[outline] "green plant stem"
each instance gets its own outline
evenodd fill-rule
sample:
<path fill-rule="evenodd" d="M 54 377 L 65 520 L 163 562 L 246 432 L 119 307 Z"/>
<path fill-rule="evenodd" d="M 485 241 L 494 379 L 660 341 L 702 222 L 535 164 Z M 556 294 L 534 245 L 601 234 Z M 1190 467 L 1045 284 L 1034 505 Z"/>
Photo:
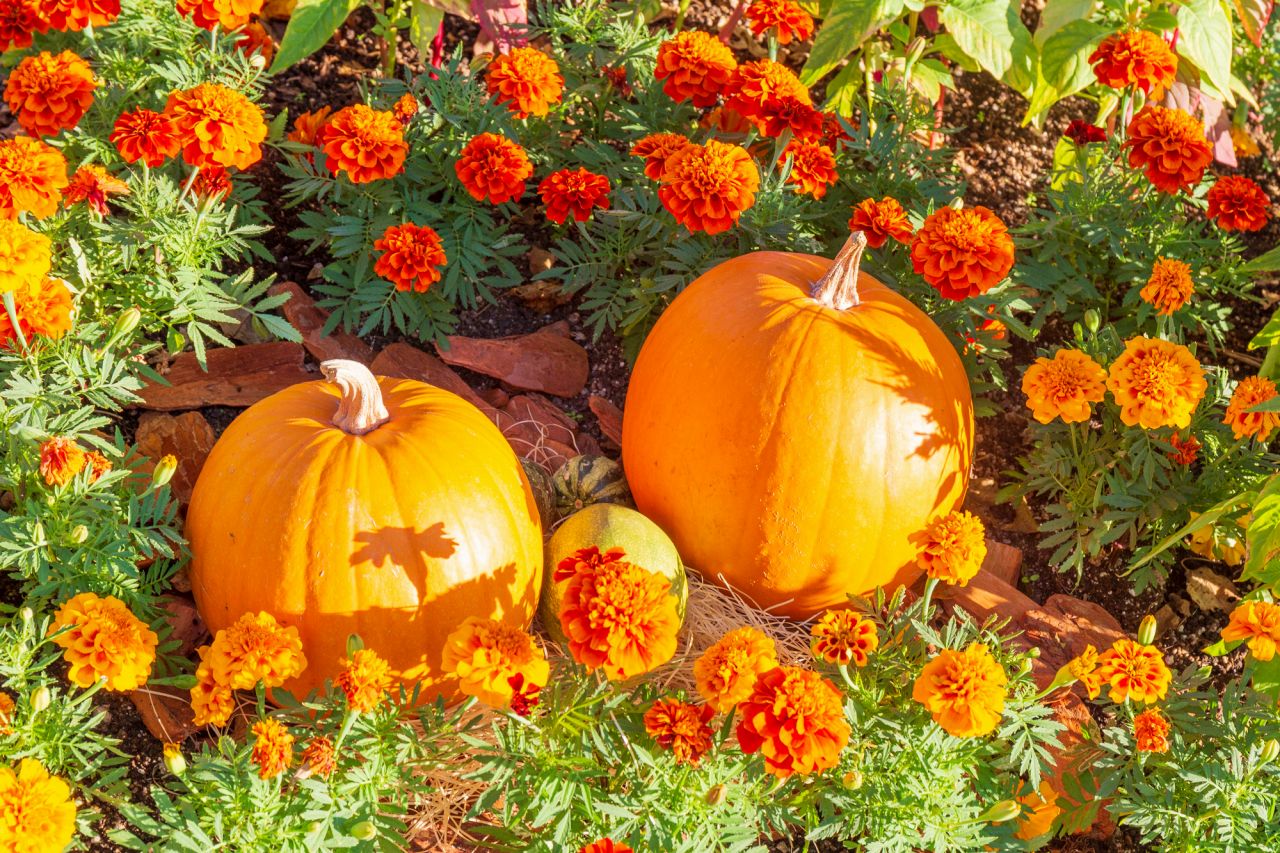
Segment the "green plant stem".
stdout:
<path fill-rule="evenodd" d="M 921 599 L 921 613 L 922 622 L 927 625 L 929 621 L 933 595 L 935 590 L 939 583 L 939 579 L 931 577 L 927 579 Z"/>
<path fill-rule="evenodd" d="M 683 28 L 686 15 L 691 4 L 691 0 L 680 0 L 676 19 L 675 19 L 673 32 L 679 33 Z"/>
<path fill-rule="evenodd" d="M 3 302 L 15 334 L 20 344 L 21 349 L 24 353 L 29 349 L 29 344 L 27 338 L 22 330 L 16 307 L 13 291 L 11 290 L 3 293 Z"/>
<path fill-rule="evenodd" d="M 776 29 L 771 29 L 767 42 L 769 59 L 773 61 L 777 60 L 779 45 Z"/>
<path fill-rule="evenodd" d="M 1268 348 L 1259 371 L 1259 375 L 1265 378 L 1274 378 L 1280 375 L 1280 344 L 1272 344 Z"/>

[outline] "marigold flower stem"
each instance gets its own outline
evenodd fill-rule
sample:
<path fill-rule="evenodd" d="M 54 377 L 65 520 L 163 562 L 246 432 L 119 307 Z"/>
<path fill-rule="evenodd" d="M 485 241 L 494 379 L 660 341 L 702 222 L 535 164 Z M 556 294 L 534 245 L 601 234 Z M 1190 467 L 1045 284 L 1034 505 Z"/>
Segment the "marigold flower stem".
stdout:
<path fill-rule="evenodd" d="M 921 605 L 922 621 L 927 624 L 930 614 L 933 594 L 939 582 L 939 578 L 932 577 L 927 579 L 921 599 Z"/>
<path fill-rule="evenodd" d="M 17 312 L 13 291 L 6 291 L 3 295 L 3 302 L 9 318 L 12 327 L 19 342 L 21 349 L 24 353 L 28 350 L 29 344 L 21 325 Z"/>

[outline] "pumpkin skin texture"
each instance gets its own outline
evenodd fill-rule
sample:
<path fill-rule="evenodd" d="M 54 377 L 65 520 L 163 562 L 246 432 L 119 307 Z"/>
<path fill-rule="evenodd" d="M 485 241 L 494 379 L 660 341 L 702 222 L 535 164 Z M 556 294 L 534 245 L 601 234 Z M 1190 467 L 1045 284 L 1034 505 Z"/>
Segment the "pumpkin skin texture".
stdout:
<path fill-rule="evenodd" d="M 264 610 L 299 630 L 308 665 L 300 677 L 283 685 L 299 697 L 340 673 L 350 633 L 390 662 L 393 673 L 407 683 L 422 678 L 420 701 L 457 698 L 455 683 L 439 671 L 446 638 L 466 617 L 493 618 L 527 628 L 536 609 L 541 580 L 543 544 L 537 507 L 518 459 L 496 427 L 477 408 L 451 393 L 416 381 L 377 379 L 388 420 L 360 436 L 333 425 L 343 392 L 327 382 L 300 383 L 256 404 L 233 421 L 210 455 L 195 486 L 187 521 L 193 590 L 200 614 L 214 633 L 246 613 Z M 357 365 L 371 384 L 373 376 Z"/>
<path fill-rule="evenodd" d="M 857 269 L 862 245 L 844 249 L 837 261 L 802 254 L 757 252 L 726 261 L 701 276 L 673 300 L 644 343 L 633 372 L 624 410 L 623 461 L 637 507 L 671 536 L 687 564 L 709 579 L 726 582 L 762 607 L 798 619 L 848 602 L 847 596 L 911 583 L 919 576 L 914 539 L 932 518 L 960 507 L 966 494 L 973 444 L 972 402 L 966 374 L 956 349 L 926 314 L 898 294 Z M 843 310 L 813 296 L 815 282 L 841 271 L 854 303 Z"/>

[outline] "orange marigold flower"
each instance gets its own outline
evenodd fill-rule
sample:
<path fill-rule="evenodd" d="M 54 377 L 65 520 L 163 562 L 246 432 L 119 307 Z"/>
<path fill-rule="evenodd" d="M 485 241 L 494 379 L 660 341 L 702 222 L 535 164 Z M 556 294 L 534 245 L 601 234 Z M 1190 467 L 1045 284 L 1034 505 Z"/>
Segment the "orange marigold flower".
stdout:
<path fill-rule="evenodd" d="M 300 113 L 294 120 L 293 130 L 287 135 L 286 140 L 306 145 L 318 145 L 320 132 L 327 123 L 332 110 L 328 105 L 317 110 Z"/>
<path fill-rule="evenodd" d="M 250 759 L 258 765 L 260 779 L 271 779 L 285 772 L 293 763 L 293 747 L 295 738 L 281 722 L 273 718 L 256 721 L 251 730 L 255 738 Z"/>
<path fill-rule="evenodd" d="M 86 689 L 102 679 L 106 688 L 113 691 L 132 691 L 145 684 L 150 674 L 158 641 L 158 635 L 133 614 L 123 602 L 113 596 L 101 597 L 89 591 L 77 595 L 63 604 L 56 613 L 50 629 L 53 642 L 63 648 L 63 656 L 70 666 L 67 677 L 74 684 Z"/>
<path fill-rule="evenodd" d="M 583 222 L 590 218 L 593 207 L 608 208 L 611 186 L 607 177 L 593 173 L 584 168 L 575 170 L 563 169 L 549 175 L 540 182 L 538 189 L 546 209 L 548 219 L 562 225 L 571 214 L 575 221 Z"/>
<path fill-rule="evenodd" d="M 213 30 L 215 26 L 221 26 L 223 30 L 230 32 L 241 28 L 262 12 L 265 0 L 177 0 L 177 10 L 182 16 L 190 17 L 197 26 L 207 30 Z"/>
<path fill-rule="evenodd" d="M 314 736 L 308 742 L 301 755 L 302 773 L 308 777 L 313 776 L 328 777 L 336 767 L 336 760 L 333 742 L 326 736 Z"/>
<path fill-rule="evenodd" d="M 1253 180 L 1243 176 L 1234 175 L 1219 177 L 1207 193 L 1207 216 L 1225 231 L 1258 231 L 1265 227 L 1268 220 L 1268 210 L 1270 199 L 1262 188 Z"/>
<path fill-rule="evenodd" d="M 132 164 L 140 160 L 150 167 L 157 167 L 178 153 L 182 147 L 175 128 L 168 115 L 143 108 L 139 108 L 131 112 L 122 113 L 115 122 L 109 138 L 125 161 Z"/>
<path fill-rule="evenodd" d="M 1140 298 L 1155 308 L 1158 315 L 1171 315 L 1188 303 L 1194 291 L 1190 265 L 1174 259 L 1160 257 L 1154 263 L 1147 283 L 1140 291 Z"/>
<path fill-rule="evenodd" d="M 73 439 L 59 436 L 54 436 L 45 441 L 39 448 L 39 470 L 48 485 L 61 487 L 73 480 L 85 467 L 87 461 L 85 453 Z"/>
<path fill-rule="evenodd" d="M 102 454 L 96 451 L 89 451 L 86 455 L 86 463 L 89 469 L 91 482 L 96 482 L 103 476 L 111 471 L 113 467 L 112 461 Z"/>
<path fill-rule="evenodd" d="M 1028 810 L 1018 821 L 1015 837 L 1028 841 L 1041 837 L 1050 831 L 1054 822 L 1063 811 L 1057 804 L 1057 792 L 1046 780 L 1042 780 L 1038 789 L 1022 793 L 1024 786 L 1019 787 L 1017 802 Z"/>
<path fill-rule="evenodd" d="M 753 205 L 759 185 L 758 170 L 749 153 L 741 147 L 712 139 L 702 145 L 690 144 L 675 152 L 667 159 L 659 192 L 660 201 L 676 220 L 691 232 L 704 231 L 709 234 L 716 234 L 733 228 L 742 213 Z"/>
<path fill-rule="evenodd" d="M 448 261 L 441 239 L 436 231 L 428 226 L 419 226 L 411 222 L 390 226 L 374 244 L 374 249 L 382 253 L 375 262 L 374 270 L 377 275 L 394 284 L 397 291 L 426 293 L 431 285 L 441 279 L 441 269 Z"/>
<path fill-rule="evenodd" d="M 862 231 L 867 240 L 867 245 L 872 248 L 880 248 L 891 238 L 900 243 L 907 244 L 911 241 L 913 230 L 901 205 L 896 199 L 887 196 L 878 201 L 869 197 L 853 207 L 853 214 L 849 221 L 850 231 Z"/>
<path fill-rule="evenodd" d="M 625 557 L 625 551 L 619 547 L 614 547 L 602 552 L 599 547 L 593 545 L 576 551 L 561 560 L 556 566 L 553 573 L 553 580 L 560 582 L 568 580 L 579 573 L 595 571 L 599 567 L 609 563 L 622 561 Z"/>
<path fill-rule="evenodd" d="M 917 536 L 916 541 L 922 546 L 916 562 L 930 578 L 936 578 L 963 587 L 977 572 L 986 556 L 985 527 L 978 517 L 966 511 L 954 511 L 934 520 L 923 533 Z"/>
<path fill-rule="evenodd" d="M 831 682 L 817 673 L 797 667 L 779 666 L 762 673 L 756 681 L 750 696 L 738 706 L 741 718 L 735 731 L 739 744 L 745 753 L 760 753 L 764 758 L 766 772 L 779 778 L 787 778 L 795 774 L 806 775 L 834 767 L 852 732 L 844 716 L 842 696 Z"/>
<path fill-rule="evenodd" d="M 752 121 L 748 120 L 735 111 L 725 108 L 721 110 L 723 114 L 736 117 L 747 125 L 744 134 L 753 123 L 764 136 L 777 137 L 789 129 L 795 138 L 832 148 L 824 137 L 825 124 L 824 115 L 810 104 L 796 96 L 786 96 L 765 101 Z"/>
<path fill-rule="evenodd" d="M 1236 386 L 1225 413 L 1224 423 L 1230 426 L 1236 439 L 1255 437 L 1261 442 L 1266 442 L 1274 430 L 1280 426 L 1280 412 L 1258 412 L 1250 411 L 1254 407 L 1277 397 L 1277 389 L 1273 380 L 1260 376 L 1246 377 Z"/>
<path fill-rule="evenodd" d="M 14 292 L 14 304 L 23 336 L 30 342 L 36 335 L 53 340 L 59 339 L 71 328 L 74 305 L 73 295 L 66 283 L 59 279 L 45 277 L 34 291 L 27 288 L 20 288 Z M 17 337 L 7 311 L 0 309 L 0 348 L 9 348 Z M 90 452 L 85 458 L 94 471 L 91 481 L 96 481 L 100 475 L 97 471 L 95 459 L 103 457 L 95 452 Z"/>
<path fill-rule="evenodd" d="M 202 646 L 197 651 L 201 661 L 196 670 L 196 684 L 191 688 L 190 693 L 194 724 L 198 726 L 213 725 L 225 725 L 235 709 L 235 700 L 232 689 L 215 674 L 207 659 L 211 646 Z"/>
<path fill-rule="evenodd" d="M 1003 221 L 985 206 L 959 209 L 944 207 L 931 214 L 916 233 L 911 244 L 911 255 L 914 271 L 919 274 L 945 298 L 958 300 L 986 293 L 1008 275 L 1014 263 L 1014 244 Z"/>
<path fill-rule="evenodd" d="M 1131 698 L 1136 702 L 1152 703 L 1165 698 L 1172 675 L 1165 663 L 1163 654 L 1153 646 L 1140 644 L 1130 639 L 1121 639 L 1113 643 L 1112 647 L 1101 654 L 1097 671 L 1101 681 L 1110 684 L 1109 698 L 1113 701 L 1119 703 Z"/>
<path fill-rule="evenodd" d="M 1171 722 L 1157 709 L 1148 709 L 1136 715 L 1133 721 L 1136 749 L 1140 752 L 1167 753 L 1169 747 L 1168 738 L 1171 728 Z"/>
<path fill-rule="evenodd" d="M 791 159 L 791 169 L 787 182 L 795 186 L 795 192 L 810 195 L 819 200 L 826 194 L 828 187 L 834 185 L 838 179 L 834 152 L 819 142 L 797 139 L 793 139 L 785 148 L 779 160 L 779 165 L 785 164 L 787 160 Z"/>
<path fill-rule="evenodd" d="M 528 632 L 517 626 L 493 620 L 472 617 L 463 622 L 447 639 L 443 654 L 442 671 L 458 679 L 460 691 L 492 707 L 503 708 L 510 706 L 517 691 L 511 680 L 519 676 L 520 693 L 528 693 L 533 687 L 540 688 L 548 682 L 550 668 L 543 651 Z"/>
<path fill-rule="evenodd" d="M 718 106 L 711 109 L 699 119 L 699 126 L 705 129 L 712 130 L 722 135 L 733 135 L 744 136 L 752 131 L 755 127 L 754 123 L 734 111 Z"/>
<path fill-rule="evenodd" d="M 110 212 L 107 202 L 110 195 L 126 195 L 130 193 L 128 185 L 97 165 L 87 165 L 79 168 L 72 177 L 68 186 L 62 189 L 66 205 L 70 206 L 80 202 L 85 202 L 91 210 L 100 216 L 106 216 Z"/>
<path fill-rule="evenodd" d="M 659 746 L 672 752 L 677 762 L 696 766 L 712 746 L 713 733 L 709 723 L 715 712 L 709 705 L 698 705 L 674 699 L 658 699 L 643 716 L 646 730 Z"/>
<path fill-rule="evenodd" d="M 630 150 L 631 155 L 641 157 L 645 159 L 644 174 L 654 180 L 660 180 L 666 167 L 666 163 L 670 156 L 685 147 L 693 144 L 684 135 L 673 133 L 654 133 L 646 136 L 636 142 Z"/>
<path fill-rule="evenodd" d="M 823 141 L 834 150 L 839 151 L 843 143 L 853 141 L 839 115 L 834 112 L 823 112 L 822 116 L 823 120 Z"/>
<path fill-rule="evenodd" d="M 779 665 L 775 644 L 772 639 L 754 627 L 746 626 L 728 632 L 700 656 L 693 667 L 698 692 L 715 711 L 727 713 L 749 697 L 759 676 Z"/>
<path fill-rule="evenodd" d="M 808 90 L 790 68 L 775 61 L 767 59 L 760 59 L 739 66 L 728 84 L 724 108 L 736 111 L 759 126 L 763 133 L 763 116 L 781 101 L 788 99 L 794 99 L 806 105 L 812 105 L 812 100 Z"/>
<path fill-rule="evenodd" d="M 704 108 L 715 104 L 721 91 L 728 85 L 737 67 L 737 62 L 730 48 L 713 35 L 702 31 L 688 30 L 679 33 L 659 46 L 655 71 L 656 79 L 664 81 L 663 91 L 676 102 L 691 100 L 694 106 Z"/>
<path fill-rule="evenodd" d="M 1188 427 L 1192 414 L 1203 398 L 1207 385 L 1201 365 L 1185 346 L 1162 340 L 1139 336 L 1126 341 L 1124 353 L 1110 366 L 1107 386 L 1121 410 L 1121 421 L 1128 426 L 1138 425 L 1145 429 L 1153 429 L 1163 426 Z"/>
<path fill-rule="evenodd" d="M 0 0 L 0 52 L 7 52 L 10 48 L 23 49 L 32 46 L 34 33 L 43 30 L 45 23 L 40 14 L 39 7 L 39 0 Z"/>
<path fill-rule="evenodd" d="M 51 242 L 48 236 L 34 232 L 21 223 L 0 217 L 0 293 L 15 291 L 37 289 L 51 268 Z"/>
<path fill-rule="evenodd" d="M 10 766 L 0 767 L 0 848 L 15 853 L 59 853 L 72 843 L 76 830 L 76 808 L 71 796 L 70 786 L 61 778 L 50 775 L 38 760 L 22 758 L 16 771 Z"/>
<path fill-rule="evenodd" d="M 609 86 L 618 92 L 622 98 L 629 99 L 633 93 L 633 88 L 628 80 L 627 67 L 621 66 L 605 66 L 600 69 L 601 76 L 607 81 Z"/>
<path fill-rule="evenodd" d="M 64 129 L 74 128 L 93 103 L 93 92 L 97 85 L 89 63 L 69 50 L 55 55 L 43 50 L 39 54 L 25 57 L 11 73 L 5 87 L 5 100 L 24 130 L 32 136 L 53 135 Z"/>
<path fill-rule="evenodd" d="M 1092 53 L 1088 59 L 1099 82 L 1111 88 L 1124 89 L 1132 85 L 1152 97 L 1157 97 L 1175 82 L 1178 59 L 1176 54 L 1158 34 L 1147 30 L 1129 30 L 1107 36 Z"/>
<path fill-rule="evenodd" d="M 814 657 L 827 663 L 843 666 L 854 665 L 862 668 L 869 662 L 869 654 L 878 648 L 879 638 L 875 624 L 851 610 L 828 610 L 811 627 L 811 649 Z"/>
<path fill-rule="evenodd" d="M 472 197 L 478 201 L 488 200 L 495 205 L 520 198 L 525 193 L 525 182 L 533 173 L 533 167 L 525 151 L 520 145 L 495 133 L 482 133 L 469 141 L 462 151 L 455 167 L 456 175 Z"/>
<path fill-rule="evenodd" d="M 591 671 L 600 670 L 611 680 L 624 680 L 652 670 L 671 659 L 675 652 L 680 621 L 677 612 L 677 599 L 671 592 L 671 581 L 665 576 L 620 559 L 578 571 L 568 580 L 559 616 L 561 627 L 568 640 L 569 650 L 574 659 Z"/>
<path fill-rule="evenodd" d="M 235 46 L 246 56 L 260 55 L 263 62 L 269 64 L 275 56 L 276 44 L 271 35 L 261 23 L 255 20 L 245 25 L 239 30 L 240 35 Z"/>
<path fill-rule="evenodd" d="M 252 690 L 260 681 L 268 688 L 279 686 L 300 674 L 306 666 L 298 630 L 291 626 L 281 626 L 269 612 L 245 613 L 228 628 L 218 631 L 207 653 L 201 655 L 219 682 L 234 690 Z"/>
<path fill-rule="evenodd" d="M 392 684 L 388 662 L 371 649 L 359 649 L 353 653 L 352 658 L 343 660 L 344 669 L 335 680 L 335 684 L 345 695 L 351 710 L 361 713 L 369 713 L 381 703 Z"/>
<path fill-rule="evenodd" d="M 1230 615 L 1229 623 L 1221 632 L 1222 639 L 1227 642 L 1246 641 L 1251 655 L 1260 662 L 1268 662 L 1274 658 L 1280 643 L 1280 605 L 1262 600 L 1248 600 L 1240 603 Z"/>
<path fill-rule="evenodd" d="M 243 94 L 216 83 L 202 83 L 190 89 L 170 93 L 164 111 L 168 116 L 181 143 L 183 156 L 187 163 L 196 167 L 219 166 L 246 169 L 262 158 L 261 144 L 268 135 L 262 109 Z"/>
<path fill-rule="evenodd" d="M 197 173 L 191 185 L 191 191 L 197 198 L 219 200 L 224 199 L 230 195 L 233 188 L 230 174 L 225 167 L 217 166 L 206 166 Z"/>
<path fill-rule="evenodd" d="M 806 40 L 812 37 L 814 30 L 814 22 L 812 16 L 802 7 L 791 0 L 755 0 L 745 13 L 752 31 L 757 37 L 770 30 L 775 30 L 779 44 L 789 44 L 793 39 Z"/>
<path fill-rule="evenodd" d="M 1184 440 L 1179 433 L 1175 432 L 1168 438 L 1172 449 L 1168 454 L 1168 458 L 1181 465 L 1190 466 L 1195 463 L 1202 448 L 1202 444 L 1195 435 L 1189 433 Z"/>
<path fill-rule="evenodd" d="M 62 153 L 40 140 L 25 135 L 0 141 L 0 218 L 15 219 L 20 213 L 28 212 L 38 219 L 44 219 L 56 212 L 63 188 L 68 187 L 67 163 Z"/>
<path fill-rule="evenodd" d="M 7 735 L 13 732 L 12 725 L 16 709 L 16 704 L 12 696 L 8 693 L 0 692 L 0 735 Z"/>
<path fill-rule="evenodd" d="M 929 711 L 934 721 L 950 734 L 958 738 L 982 736 L 995 730 L 1002 716 L 1007 692 L 1007 675 L 983 643 L 972 643 L 963 651 L 944 649 L 926 665 L 914 683 L 912 697 Z"/>
<path fill-rule="evenodd" d="M 578 853 L 635 853 L 634 849 L 623 843 L 614 841 L 610 838 L 605 838 L 587 845 L 579 849 Z"/>
<path fill-rule="evenodd" d="M 1173 194 L 1197 184 L 1213 158 L 1212 149 L 1200 120 L 1179 109 L 1170 109 L 1154 104 L 1148 104 L 1134 116 L 1127 128 L 1127 137 L 1124 147 L 1129 149 L 1128 162 L 1131 167 L 1144 169 L 1146 177 L 1160 191 Z"/>
<path fill-rule="evenodd" d="M 1096 648 L 1090 643 L 1079 655 L 1071 660 L 1066 666 L 1070 676 L 1081 683 L 1085 688 L 1087 694 L 1090 699 L 1095 699 L 1099 694 L 1102 682 L 1102 678 L 1098 670 L 1098 654 Z"/>
<path fill-rule="evenodd" d="M 37 0 L 40 16 L 49 30 L 60 32 L 78 32 L 91 25 L 96 28 L 107 25 L 119 17 L 121 10 L 120 0 Z"/>
<path fill-rule="evenodd" d="M 485 78 L 486 89 L 497 103 L 505 103 L 510 111 L 518 118 L 547 115 L 552 105 L 560 103 L 563 95 L 564 81 L 557 62 L 542 51 L 532 47 L 515 47 L 507 54 L 498 56 L 489 64 Z"/>
<path fill-rule="evenodd" d="M 1052 360 L 1041 356 L 1027 370 L 1022 379 L 1022 391 L 1027 397 L 1027 405 L 1038 422 L 1045 424 L 1060 416 L 1065 423 L 1085 422 L 1090 419 L 1093 403 L 1101 402 L 1105 396 L 1106 371 L 1086 353 L 1077 350 L 1061 349 L 1054 353 Z"/>
<path fill-rule="evenodd" d="M 411 93 L 406 93 L 400 97 L 392 107 L 392 112 L 396 119 L 403 125 L 407 125 L 414 117 L 418 113 L 420 106 L 415 97 Z"/>

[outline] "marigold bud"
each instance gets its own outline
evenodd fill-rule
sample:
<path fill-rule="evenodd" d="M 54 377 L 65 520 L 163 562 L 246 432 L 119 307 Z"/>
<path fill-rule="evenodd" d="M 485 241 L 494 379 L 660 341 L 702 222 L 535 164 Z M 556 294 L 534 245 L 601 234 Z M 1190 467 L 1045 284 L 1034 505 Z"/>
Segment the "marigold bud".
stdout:
<path fill-rule="evenodd" d="M 1158 624 L 1153 615 L 1147 614 L 1142 620 L 1139 627 L 1137 637 L 1138 642 L 1142 645 L 1150 645 L 1155 641 Z"/>
<path fill-rule="evenodd" d="M 1088 308 L 1084 315 L 1084 320 L 1085 326 L 1091 334 L 1096 334 L 1100 328 L 1101 322 L 1100 314 L 1095 308 Z"/>
<path fill-rule="evenodd" d="M 863 774 L 857 770 L 852 770 L 842 776 L 842 783 L 844 787 L 850 790 L 857 790 L 861 788 L 864 782 Z"/>
<path fill-rule="evenodd" d="M 1032 658 L 1026 657 L 1020 663 L 1018 669 L 1018 675 L 1023 676 L 1030 673 L 1034 665 Z"/>
<path fill-rule="evenodd" d="M 76 526 L 71 532 L 71 539 L 74 544 L 83 544 L 89 537 L 89 530 L 85 525 L 81 524 Z"/>
<path fill-rule="evenodd" d="M 1272 738 L 1265 742 L 1259 757 L 1259 766 L 1265 765 L 1275 760 L 1280 754 L 1280 740 Z"/>
<path fill-rule="evenodd" d="M 30 703 L 31 710 L 33 714 L 39 713 L 49 707 L 52 697 L 50 689 L 46 686 L 41 685 L 31 694 Z"/>
<path fill-rule="evenodd" d="M 110 349 L 128 337 L 140 324 L 142 316 L 140 310 L 135 307 L 131 307 L 119 315 L 112 329 L 110 336 L 104 347 Z"/>
<path fill-rule="evenodd" d="M 155 490 L 168 484 L 176 472 L 177 462 L 175 455 L 167 454 L 158 462 L 153 472 L 152 482 L 152 486 Z"/>
<path fill-rule="evenodd" d="M 32 608 L 28 606 L 29 607 L 23 607 L 20 612 L 21 617 L 24 622 L 30 622 L 34 620 L 34 612 Z"/>
<path fill-rule="evenodd" d="M 165 743 L 163 747 L 163 763 L 166 769 L 172 774 L 176 776 L 182 776 L 185 772 L 187 768 L 187 764 L 178 744 L 172 743 Z"/>
<path fill-rule="evenodd" d="M 377 830 L 375 825 L 369 820 L 363 820 L 351 826 L 350 835 L 357 840 L 366 841 L 373 840 L 377 835 Z"/>
<path fill-rule="evenodd" d="M 708 790 L 705 796 L 706 802 L 710 805 L 717 806 L 723 803 L 727 797 L 727 787 L 723 784 L 717 784 Z"/>
<path fill-rule="evenodd" d="M 995 804 L 979 817 L 980 821 L 996 824 L 1002 823 L 1019 818 L 1023 810 L 1021 806 L 1016 800 L 1004 800 Z"/>

